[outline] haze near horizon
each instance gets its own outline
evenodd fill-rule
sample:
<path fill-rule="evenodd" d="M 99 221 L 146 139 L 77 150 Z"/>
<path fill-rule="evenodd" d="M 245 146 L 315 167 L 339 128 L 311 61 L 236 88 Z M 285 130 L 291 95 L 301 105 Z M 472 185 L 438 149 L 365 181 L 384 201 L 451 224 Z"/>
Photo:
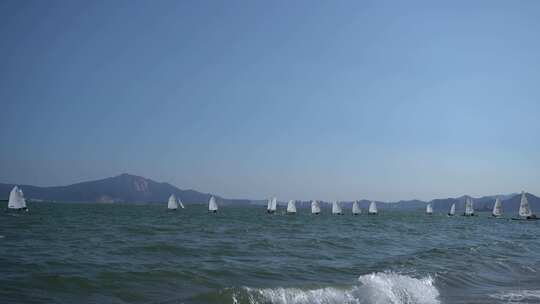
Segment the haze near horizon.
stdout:
<path fill-rule="evenodd" d="M 321 1 L 271 2 L 255 1 L 116 1 L 112 2 L 56 1 L 1 1 L 0 6 L 0 60 L 0 96 L 3 118 L 0 122 L 0 136 L 4 145 L 0 152 L 0 181 L 47 186 L 69 184 L 128 172 L 175 185 L 232 198 L 262 198 L 275 195 L 282 199 L 305 199 L 346 200 L 357 198 L 387 200 L 453 197 L 464 194 L 476 196 L 524 191 L 540 193 L 539 117 L 540 111 L 540 2 L 458 1 L 452 3 L 364 1 L 325 2 Z"/>

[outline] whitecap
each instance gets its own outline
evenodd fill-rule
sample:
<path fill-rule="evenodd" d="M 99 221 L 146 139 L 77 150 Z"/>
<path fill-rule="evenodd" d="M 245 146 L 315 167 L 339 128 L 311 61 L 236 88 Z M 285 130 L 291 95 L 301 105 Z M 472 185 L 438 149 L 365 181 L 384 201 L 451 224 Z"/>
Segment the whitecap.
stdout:
<path fill-rule="evenodd" d="M 385 272 L 381 273 L 376 273 L 360 276 L 359 280 L 362 284 L 359 290 L 368 295 L 369 303 L 378 303 L 407 304 L 413 303 L 422 304 L 431 304 L 440 303 L 439 299 L 439 292 L 434 285 L 434 281 L 431 276 L 419 279 L 404 275 L 391 272 Z"/>
<path fill-rule="evenodd" d="M 286 304 L 362 304 L 438 304 L 439 292 L 433 283 L 433 279 L 429 277 L 419 279 L 404 275 L 390 272 L 366 274 L 358 278 L 359 284 L 347 287 L 326 287 L 309 289 L 293 288 L 254 288 L 244 287 L 241 296 L 233 293 L 233 303 L 243 302 L 253 304 L 263 303 Z"/>

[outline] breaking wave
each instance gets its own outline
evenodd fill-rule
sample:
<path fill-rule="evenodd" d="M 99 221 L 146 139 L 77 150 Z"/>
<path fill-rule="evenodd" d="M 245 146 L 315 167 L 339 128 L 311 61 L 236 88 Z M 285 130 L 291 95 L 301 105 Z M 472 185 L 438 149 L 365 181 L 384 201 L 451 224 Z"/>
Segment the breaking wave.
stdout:
<path fill-rule="evenodd" d="M 358 277 L 359 284 L 348 287 L 328 287 L 312 289 L 290 288 L 265 288 L 259 289 L 246 287 L 233 293 L 232 297 L 233 303 L 244 303 L 257 304 L 261 303 L 288 304 L 322 304 L 343 303 L 380 304 L 384 303 L 399 304 L 428 304 L 439 303 L 439 292 L 433 283 L 433 279 L 429 277 L 419 279 L 400 274 L 389 272 L 384 272 L 365 275 Z"/>

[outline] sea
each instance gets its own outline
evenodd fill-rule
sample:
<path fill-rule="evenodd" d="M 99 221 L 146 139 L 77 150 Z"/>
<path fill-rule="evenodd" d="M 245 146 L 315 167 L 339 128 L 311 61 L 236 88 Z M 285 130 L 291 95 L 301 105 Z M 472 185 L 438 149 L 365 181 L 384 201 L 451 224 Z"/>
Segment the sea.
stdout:
<path fill-rule="evenodd" d="M 221 207 L 218 214 L 208 214 L 206 205 L 188 205 L 184 210 L 166 211 L 164 205 L 29 203 L 29 213 L 0 212 L 0 303 L 329 303 L 540 303 L 540 221 L 514 221 L 507 218 L 493 219 L 485 212 L 475 217 L 449 216 L 443 213 L 426 216 L 423 211 L 381 211 L 377 216 L 347 214 L 333 217 L 328 209 L 323 209 L 320 216 L 311 215 L 308 209 L 299 209 L 297 215 L 286 215 L 282 205 L 274 215 L 265 214 L 265 207 Z"/>

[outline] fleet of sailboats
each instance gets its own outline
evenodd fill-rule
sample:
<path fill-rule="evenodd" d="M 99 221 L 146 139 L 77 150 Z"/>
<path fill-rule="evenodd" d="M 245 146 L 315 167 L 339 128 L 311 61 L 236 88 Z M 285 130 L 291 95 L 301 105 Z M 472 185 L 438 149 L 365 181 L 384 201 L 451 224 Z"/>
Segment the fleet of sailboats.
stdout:
<path fill-rule="evenodd" d="M 8 204 L 8 209 L 15 210 L 24 210 L 28 211 L 23 191 L 18 186 L 14 186 L 10 192 Z M 540 220 L 532 211 L 526 193 L 522 190 L 518 215 L 519 217 L 511 219 L 518 220 Z M 171 193 L 167 203 L 167 209 L 174 210 L 185 207 L 181 200 Z M 496 197 L 491 214 L 492 217 L 499 218 L 503 216 L 503 212 L 502 201 L 500 197 Z M 471 197 L 467 197 L 465 203 L 465 208 L 463 216 L 475 216 L 473 201 Z M 277 197 L 272 197 L 267 204 L 267 213 L 275 213 L 277 209 Z M 214 196 L 211 196 L 208 203 L 208 211 L 212 213 L 217 213 L 218 209 L 218 205 Z M 332 202 L 332 214 L 337 215 L 343 215 L 343 210 L 339 201 Z M 297 213 L 296 200 L 290 200 L 287 205 L 286 213 L 293 214 Z M 321 213 L 321 208 L 320 204 L 316 199 L 311 202 L 311 213 L 317 215 Z M 375 200 L 370 202 L 368 210 L 368 214 L 373 215 L 379 214 Z M 352 203 L 352 215 L 358 215 L 362 213 L 358 200 Z M 431 202 L 426 205 L 426 214 L 433 215 L 433 206 Z M 448 216 L 454 216 L 456 211 L 456 205 L 454 202 L 449 209 Z"/>

